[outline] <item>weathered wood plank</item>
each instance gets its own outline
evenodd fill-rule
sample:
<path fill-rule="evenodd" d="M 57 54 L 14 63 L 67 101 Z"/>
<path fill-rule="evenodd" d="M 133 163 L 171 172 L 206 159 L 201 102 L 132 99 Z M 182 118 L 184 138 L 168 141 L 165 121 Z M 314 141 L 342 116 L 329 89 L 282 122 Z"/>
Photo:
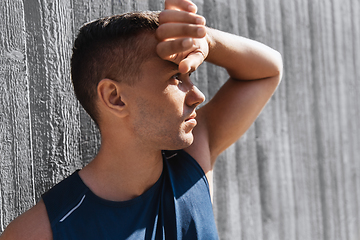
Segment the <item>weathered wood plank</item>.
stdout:
<path fill-rule="evenodd" d="M 291 236 L 294 232 L 294 219 L 291 215 L 293 202 L 288 200 L 293 198 L 292 186 L 290 181 L 284 182 L 286 172 L 285 169 L 290 169 L 289 161 L 281 161 L 282 157 L 287 155 L 286 159 L 289 159 L 289 149 L 285 148 L 287 140 L 284 141 L 283 133 L 288 133 L 287 126 L 287 113 L 281 102 L 285 100 L 281 95 L 286 94 L 284 86 L 281 84 L 276 94 L 270 101 L 261 114 L 255 123 L 256 132 L 257 154 L 258 167 L 259 171 L 261 203 L 262 220 L 264 239 L 291 239 Z M 252 8 L 255 13 L 249 14 L 255 27 L 249 30 L 252 37 L 282 52 L 283 41 L 282 37 L 280 4 L 279 1 L 264 1 L 260 6 Z"/>
<path fill-rule="evenodd" d="M 359 191 L 360 187 L 356 178 L 360 169 L 355 167 L 359 161 L 360 142 L 359 137 L 360 132 L 359 129 L 359 96 L 359 92 L 357 87 L 359 80 L 356 68 L 356 55 L 359 56 L 360 51 L 355 51 L 357 46 L 360 44 L 359 39 L 355 39 L 354 34 L 357 31 L 353 21 L 356 17 L 354 15 L 358 15 L 358 12 L 356 14 L 352 9 L 356 7 L 351 0 L 348 0 L 343 12 L 346 16 L 344 24 L 346 24 L 345 27 L 344 36 L 350 36 L 345 38 L 347 40 L 346 45 L 346 50 L 347 60 L 346 64 L 347 68 L 347 75 L 350 73 L 349 81 L 347 85 L 349 91 L 348 109 L 350 109 L 349 122 L 350 129 L 349 133 L 350 137 L 351 155 L 351 159 L 349 162 L 345 162 L 345 176 L 347 176 L 347 181 L 345 182 L 346 200 L 345 205 L 347 214 L 348 228 L 349 236 L 348 234 L 348 239 L 360 239 L 360 230 L 359 232 L 360 221 L 358 213 L 359 211 L 359 201 L 355 192 Z M 358 1 L 357 6 L 360 6 Z M 356 9 L 359 11 L 359 8 Z"/>
<path fill-rule="evenodd" d="M 0 19 L 0 31 L 2 35 L 0 39 L 0 177 L 0 192 L 1 198 L 0 203 L 0 233 L 11 220 L 34 204 L 33 161 L 31 141 L 31 137 L 29 103 L 29 85 L 26 61 L 26 46 L 24 26 L 24 9 L 22 1 L 6 1 L 0 2 L 0 16 L 7 16 Z"/>
<path fill-rule="evenodd" d="M 354 239 L 359 238 L 358 232 L 359 221 L 354 213 L 357 212 L 358 202 L 354 193 L 356 186 L 356 182 L 353 178 L 358 170 L 354 168 L 355 162 L 358 161 L 358 155 L 356 152 L 359 146 L 357 140 L 358 123 L 353 120 L 357 118 L 356 107 L 358 104 L 358 99 L 355 86 L 358 81 L 354 76 L 356 75 L 354 67 L 354 46 L 352 34 L 352 21 L 351 16 L 352 8 L 351 1 L 347 0 L 340 3 L 334 2 L 335 43 L 337 46 L 336 56 L 337 64 L 339 64 L 338 83 L 340 96 L 339 100 L 341 105 L 340 110 L 341 142 L 343 152 L 341 161 L 339 161 L 341 173 L 339 175 L 338 184 L 341 188 L 342 197 L 339 194 L 339 208 L 342 214 L 340 217 L 344 217 L 349 221 L 340 221 L 344 218 L 339 218 L 341 229 L 340 236 L 346 239 Z"/>
<path fill-rule="evenodd" d="M 112 0 L 113 12 L 111 13 L 116 14 L 120 14 L 131 11 L 132 9 L 132 0 L 122 0 L 120 1 L 116 0 Z"/>
<path fill-rule="evenodd" d="M 352 13 L 351 11 L 352 21 L 352 30 L 353 52 L 354 76 L 354 87 L 356 90 L 356 95 L 353 100 L 355 105 L 354 108 L 356 113 L 354 120 L 355 124 L 358 125 L 360 117 L 360 106 L 359 102 L 360 90 L 360 84 L 358 83 L 360 78 L 360 24 L 358 24 L 360 21 L 360 17 L 358 13 L 360 12 L 360 2 L 355 0 L 351 0 L 351 5 Z M 360 170 L 360 161 L 357 159 L 360 154 L 360 130 L 357 126 L 353 135 L 358 138 L 353 146 L 355 152 L 353 156 L 354 156 L 354 171 L 351 177 L 355 184 L 355 188 L 353 192 L 355 195 L 355 201 L 357 204 L 357 209 L 353 211 L 353 216 L 356 220 L 354 222 L 358 227 L 360 224 Z M 359 239 L 360 231 L 357 231 L 357 238 Z"/>
<path fill-rule="evenodd" d="M 261 220 L 263 236 L 262 239 L 278 239 L 277 232 L 272 232 L 271 229 L 276 229 L 277 219 L 278 211 L 277 213 L 277 208 L 274 203 L 276 192 L 276 188 L 272 187 L 276 182 L 271 180 L 274 173 L 273 169 L 275 161 L 272 149 L 274 148 L 274 141 L 270 138 L 273 134 L 273 128 L 269 127 L 273 125 L 272 118 L 272 105 L 268 104 L 263 111 L 255 123 L 255 134 L 257 159 L 256 159 L 258 171 L 259 183 L 260 204 L 261 214 Z M 249 36 L 250 38 L 264 43 L 266 40 L 266 35 L 265 8 L 264 1 L 246 1 L 247 5 L 247 15 Z M 246 239 L 250 239 L 249 235 Z"/>
<path fill-rule="evenodd" d="M 130 10 L 135 11 L 144 11 L 149 10 L 149 0 L 133 0 L 132 3 L 132 9 Z"/>
<path fill-rule="evenodd" d="M 258 179 L 259 205 L 258 209 L 260 210 L 261 218 L 257 225 L 261 225 L 261 227 L 262 235 L 253 235 L 244 236 L 244 239 L 256 239 L 260 238 L 265 239 L 278 239 L 277 231 L 271 231 L 271 229 L 276 229 L 278 211 L 274 201 L 276 193 L 275 182 L 271 180 L 274 173 L 273 169 L 275 161 L 272 149 L 274 148 L 274 141 L 270 138 L 273 134 L 272 121 L 272 112 L 273 106 L 270 104 L 265 107 L 263 112 L 255 122 L 255 139 L 254 139 L 256 154 L 256 158 L 249 159 L 249 161 L 254 161 L 257 167 L 257 172 L 253 170 L 253 174 L 257 175 Z M 247 17 L 249 37 L 252 39 L 265 43 L 266 39 L 265 4 L 264 6 L 264 1 L 258 0 L 246 1 Z M 244 228 L 248 229 L 252 226 L 244 226 Z"/>
<path fill-rule="evenodd" d="M 352 145 L 352 134 L 351 123 L 353 119 L 351 115 L 352 107 L 351 101 L 354 101 L 351 98 L 352 86 L 349 84 L 352 78 L 353 71 L 351 69 L 353 65 L 351 57 L 352 55 L 352 44 L 348 42 L 348 38 L 342 34 L 348 34 L 347 30 L 349 26 L 344 26 L 344 24 L 348 24 L 348 17 L 351 13 L 348 5 L 350 1 L 339 2 L 333 1 L 333 18 L 334 40 L 335 62 L 336 73 L 335 71 L 339 109 L 339 122 L 341 153 L 340 157 L 335 163 L 335 167 L 334 176 L 336 180 L 335 184 L 335 194 L 333 194 L 334 204 L 335 202 L 334 210 L 338 213 L 335 220 L 336 224 L 336 235 L 338 239 L 350 239 L 349 233 L 353 231 L 349 229 L 351 224 L 343 220 L 350 217 L 347 208 L 352 205 L 349 195 L 354 193 L 349 184 L 351 173 L 349 172 L 348 167 L 354 167 L 350 165 L 354 157 L 358 160 L 358 156 L 353 156 L 351 151 Z"/>
<path fill-rule="evenodd" d="M 231 159 L 227 159 L 232 161 L 236 169 L 237 181 L 239 192 L 239 207 L 240 211 L 235 213 L 239 215 L 241 227 L 241 237 L 234 235 L 227 239 L 264 239 L 264 234 L 262 222 L 261 201 L 260 187 L 259 168 L 257 160 L 256 143 L 256 137 L 255 126 L 253 125 L 239 140 L 235 145 L 236 147 L 236 155 Z M 249 10 L 249 3 L 246 1 L 237 1 L 237 23 L 238 31 L 233 31 L 233 32 L 245 37 L 249 37 L 250 33 L 249 21 L 252 20 L 252 16 L 250 16 L 251 8 Z M 234 9 L 230 10 L 230 14 L 236 16 L 236 11 Z M 256 4 L 254 1 L 250 4 Z"/>
<path fill-rule="evenodd" d="M 164 1 L 156 0 L 148 0 L 148 9 L 146 10 L 155 11 L 161 11 L 164 7 Z M 203 0 L 195 1 L 197 0 L 193 1 L 196 3 L 199 8 L 199 13 L 201 10 L 201 5 L 203 4 Z"/>
<path fill-rule="evenodd" d="M 291 79 L 285 79 L 280 85 L 269 103 L 272 108 L 272 114 L 264 115 L 265 112 L 260 115 L 266 122 L 268 117 L 273 119 L 272 124 L 263 130 L 269 132 L 273 130 L 272 134 L 268 140 L 273 142 L 273 147 L 268 154 L 273 157 L 271 164 L 270 163 L 272 175 L 269 181 L 268 191 L 273 191 L 273 203 L 268 207 L 271 211 L 273 216 L 272 221 L 276 221 L 271 224 L 267 230 L 270 237 L 277 239 L 295 239 L 295 224 L 296 220 L 295 215 L 293 184 L 291 170 L 290 153 L 288 121 L 288 113 L 286 108 L 287 94 L 286 88 L 287 82 Z M 280 0 L 264 1 L 266 11 L 265 12 L 266 32 L 265 43 L 284 54 L 283 45 L 283 34 L 281 26 L 282 19 L 281 15 Z M 264 111 L 269 111 L 267 106 Z"/>
<path fill-rule="evenodd" d="M 80 134 L 79 111 L 77 102 L 73 92 L 70 77 L 70 64 L 69 60 L 71 55 L 73 28 L 70 20 L 72 16 L 71 6 L 70 2 L 65 2 L 57 0 L 43 1 L 43 10 L 42 14 L 43 26 L 44 49 L 47 56 L 45 60 L 45 66 L 48 88 L 47 94 L 50 94 L 51 108 L 49 104 L 50 119 L 48 121 L 50 124 L 50 142 L 51 146 L 50 159 L 51 179 L 57 182 L 65 177 L 81 166 L 79 161 L 80 157 L 79 143 L 80 139 Z"/>
<path fill-rule="evenodd" d="M 71 86 L 69 70 L 69 60 L 72 43 L 72 32 L 71 13 L 72 15 L 70 2 L 56 1 L 37 1 L 33 2 L 25 1 L 26 25 L 29 30 L 28 39 L 28 48 L 30 80 L 31 91 L 30 96 L 32 115 L 33 141 L 34 157 L 37 160 L 35 164 L 35 177 L 37 198 L 53 185 L 68 175 L 76 168 L 78 168 L 80 131 L 79 128 L 79 114 L 77 104 Z"/>
<path fill-rule="evenodd" d="M 48 103 L 50 100 L 50 96 L 46 94 L 46 84 L 47 80 L 44 62 L 45 62 L 46 55 L 44 49 L 44 40 L 42 36 L 42 11 L 38 1 L 33 2 L 25 1 L 24 3 L 25 21 L 26 29 L 28 33 L 27 40 L 27 61 L 29 76 L 31 120 L 33 149 L 34 159 L 37 159 L 34 163 L 34 175 L 36 199 L 39 199 L 41 194 L 53 184 L 50 180 L 47 173 L 48 171 L 47 166 L 48 156 L 47 152 L 49 151 L 48 138 L 49 127 L 47 123 L 50 117 L 47 108 Z"/>
<path fill-rule="evenodd" d="M 332 30 L 327 28 L 323 21 L 319 21 L 319 15 L 322 20 L 329 12 L 329 8 L 318 1 L 309 1 L 309 7 L 312 54 L 312 56 L 313 93 L 315 98 L 313 111 L 316 129 L 317 153 L 316 157 L 319 164 L 319 177 L 321 186 L 320 190 L 321 206 L 320 212 L 322 216 L 320 220 L 322 223 L 322 233 L 323 239 L 335 239 L 333 233 L 334 225 L 333 220 L 334 215 L 331 211 L 333 202 L 331 198 L 332 192 L 331 160 L 329 145 L 329 133 L 327 130 L 333 123 L 337 123 L 337 114 L 335 111 L 332 120 L 334 121 L 328 121 L 327 117 L 331 114 L 329 107 L 326 105 L 331 103 L 325 93 L 333 88 L 334 88 L 333 77 L 326 73 L 326 61 L 331 61 L 331 55 L 324 57 L 328 50 L 330 50 L 326 41 L 332 34 Z M 336 162 L 339 155 L 334 152 L 335 160 Z M 324 109 L 328 109 L 327 113 Z M 332 149 L 336 151 L 336 148 Z"/>
<path fill-rule="evenodd" d="M 263 239 L 263 232 L 261 206 L 261 198 L 259 186 L 259 175 L 257 161 L 257 157 L 255 137 L 255 128 L 253 124 L 245 135 L 244 134 L 236 144 L 236 156 L 234 160 L 236 169 L 237 179 L 239 187 L 240 203 L 240 212 L 238 212 L 241 220 L 241 239 Z M 237 236 L 231 236 L 235 238 Z"/>
<path fill-rule="evenodd" d="M 284 59 L 286 72 L 284 80 L 287 84 L 287 107 L 288 115 L 290 148 L 294 189 L 295 208 L 296 226 L 296 236 L 300 239 L 319 239 L 318 224 L 319 213 L 316 210 L 320 203 L 318 192 L 319 187 L 317 163 L 312 159 L 316 159 L 316 146 L 314 132 L 315 131 L 313 119 L 311 112 L 313 102 L 311 68 L 311 56 L 308 27 L 309 23 L 307 5 L 307 1 L 281 1 L 284 45 Z"/>

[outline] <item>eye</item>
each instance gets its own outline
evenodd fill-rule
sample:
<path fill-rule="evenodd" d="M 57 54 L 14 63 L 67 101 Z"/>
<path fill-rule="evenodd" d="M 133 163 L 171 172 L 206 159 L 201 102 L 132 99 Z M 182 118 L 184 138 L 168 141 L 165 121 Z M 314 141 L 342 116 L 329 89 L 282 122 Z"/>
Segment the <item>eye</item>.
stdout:
<path fill-rule="evenodd" d="M 174 75 L 171 77 L 174 79 L 180 80 L 180 73 L 178 73 Z"/>
<path fill-rule="evenodd" d="M 182 84 L 182 80 L 180 78 L 180 73 L 178 73 L 172 76 L 172 78 L 176 80 L 177 80 L 178 84 Z"/>

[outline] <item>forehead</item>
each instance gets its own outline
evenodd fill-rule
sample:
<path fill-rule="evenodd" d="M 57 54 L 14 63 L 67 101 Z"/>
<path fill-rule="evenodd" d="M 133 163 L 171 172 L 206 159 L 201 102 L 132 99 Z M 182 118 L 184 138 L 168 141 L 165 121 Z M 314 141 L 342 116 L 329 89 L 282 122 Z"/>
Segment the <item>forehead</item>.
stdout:
<path fill-rule="evenodd" d="M 156 74 L 168 74 L 179 71 L 178 70 L 178 65 L 172 62 L 165 60 L 161 59 L 158 55 L 152 57 L 147 60 L 142 64 L 141 69 L 142 73 L 149 74 L 153 73 Z"/>
<path fill-rule="evenodd" d="M 146 59 L 141 65 L 142 74 L 143 73 L 149 73 L 153 72 L 157 73 L 164 72 L 162 73 L 173 71 L 177 71 L 178 67 L 178 65 L 172 62 L 163 59 L 158 56 L 156 52 L 156 47 L 158 43 L 154 36 L 149 39 L 147 51 L 149 51 L 148 57 Z"/>
<path fill-rule="evenodd" d="M 141 79 L 145 78 L 149 78 L 150 76 L 159 77 L 163 76 L 165 74 L 175 74 L 178 69 L 178 65 L 172 62 L 163 59 L 158 56 L 156 52 L 156 48 L 158 43 L 157 39 L 155 38 L 155 34 L 143 34 L 143 48 L 144 60 L 139 67 Z"/>

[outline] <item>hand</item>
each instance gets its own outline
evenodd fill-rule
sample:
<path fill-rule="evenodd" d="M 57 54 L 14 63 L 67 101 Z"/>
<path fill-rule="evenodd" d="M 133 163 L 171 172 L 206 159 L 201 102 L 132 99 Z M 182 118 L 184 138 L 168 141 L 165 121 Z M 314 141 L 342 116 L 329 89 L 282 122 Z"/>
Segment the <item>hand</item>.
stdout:
<path fill-rule="evenodd" d="M 165 10 L 161 12 L 159 17 L 160 25 L 156 32 L 156 36 L 159 41 L 157 48 L 157 54 L 163 59 L 174 62 L 179 65 L 179 70 L 181 73 L 185 73 L 196 70 L 199 65 L 206 59 L 209 51 L 209 47 L 206 39 L 207 33 L 206 35 L 205 19 L 201 16 L 196 14 L 197 9 L 196 5 L 189 1 L 185 0 L 165 0 Z"/>

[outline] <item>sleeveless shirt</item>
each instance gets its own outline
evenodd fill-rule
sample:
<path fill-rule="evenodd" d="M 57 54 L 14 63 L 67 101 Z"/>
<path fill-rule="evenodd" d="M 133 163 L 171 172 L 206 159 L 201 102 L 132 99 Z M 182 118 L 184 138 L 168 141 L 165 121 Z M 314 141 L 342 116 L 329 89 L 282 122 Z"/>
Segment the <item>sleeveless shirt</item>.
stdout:
<path fill-rule="evenodd" d="M 119 202 L 109 201 L 96 196 L 82 181 L 77 171 L 45 193 L 42 197 L 46 207 L 53 234 L 53 239 L 79 240 L 131 239 L 137 240 L 142 239 L 202 239 L 207 240 L 218 239 L 218 234 L 216 229 L 210 196 L 209 187 L 205 174 L 199 164 L 189 154 L 182 150 L 176 151 L 163 151 L 163 172 L 157 182 L 143 194 L 131 200 Z"/>

